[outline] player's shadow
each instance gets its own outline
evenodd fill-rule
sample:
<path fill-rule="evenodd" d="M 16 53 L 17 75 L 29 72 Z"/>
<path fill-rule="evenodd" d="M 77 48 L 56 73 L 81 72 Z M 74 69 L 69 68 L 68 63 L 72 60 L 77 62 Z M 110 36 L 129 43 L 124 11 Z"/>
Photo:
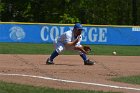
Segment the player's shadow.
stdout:
<path fill-rule="evenodd" d="M 72 64 L 55 64 L 53 65 L 57 65 L 68 66 L 78 66 L 80 65 Z"/>
<path fill-rule="evenodd" d="M 54 66 L 80 66 L 77 64 L 61 64 L 57 63 L 52 65 L 44 64 L 42 65 Z"/>

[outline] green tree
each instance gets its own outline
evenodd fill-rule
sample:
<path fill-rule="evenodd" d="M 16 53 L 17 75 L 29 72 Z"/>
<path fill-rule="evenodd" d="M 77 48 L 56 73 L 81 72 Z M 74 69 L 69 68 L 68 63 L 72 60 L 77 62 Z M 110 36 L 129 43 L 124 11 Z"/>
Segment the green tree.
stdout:
<path fill-rule="evenodd" d="M 56 23 L 71 23 L 80 22 L 86 24 L 106 25 L 133 25 L 134 23 L 134 18 L 136 22 L 136 25 L 140 24 L 140 0 L 4 0 L 0 0 L 1 1 L 0 6 L 0 20 L 4 21 L 31 22 L 37 22 Z M 135 8 L 134 10 L 133 3 L 135 1 L 136 3 Z M 133 16 L 135 15 L 136 17 Z"/>
<path fill-rule="evenodd" d="M 1 0 L 0 1 L 0 22 L 1 20 L 1 14 L 4 10 L 4 3 L 1 2 Z"/>

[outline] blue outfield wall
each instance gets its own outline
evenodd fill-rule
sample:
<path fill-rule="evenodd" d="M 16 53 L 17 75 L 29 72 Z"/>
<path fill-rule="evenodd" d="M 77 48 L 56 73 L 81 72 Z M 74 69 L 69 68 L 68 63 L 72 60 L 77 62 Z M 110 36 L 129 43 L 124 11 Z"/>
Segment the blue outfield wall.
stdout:
<path fill-rule="evenodd" d="M 73 29 L 73 24 L 71 25 L 63 24 L 35 24 L 17 23 L 0 23 L 0 42 L 13 42 L 32 43 L 52 43 L 55 38 L 59 36 L 64 32 L 70 29 Z M 87 25 L 83 25 L 84 30 L 82 34 L 82 44 L 98 44 L 117 45 L 140 45 L 140 27 L 136 26 L 119 26 L 105 26 Z"/>

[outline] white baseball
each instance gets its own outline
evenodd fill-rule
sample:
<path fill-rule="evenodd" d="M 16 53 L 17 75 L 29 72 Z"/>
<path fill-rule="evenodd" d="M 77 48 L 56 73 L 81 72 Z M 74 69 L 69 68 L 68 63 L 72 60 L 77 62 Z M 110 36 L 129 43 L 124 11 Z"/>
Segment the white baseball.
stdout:
<path fill-rule="evenodd" d="M 118 54 L 114 51 L 113 54 L 114 55 Z"/>

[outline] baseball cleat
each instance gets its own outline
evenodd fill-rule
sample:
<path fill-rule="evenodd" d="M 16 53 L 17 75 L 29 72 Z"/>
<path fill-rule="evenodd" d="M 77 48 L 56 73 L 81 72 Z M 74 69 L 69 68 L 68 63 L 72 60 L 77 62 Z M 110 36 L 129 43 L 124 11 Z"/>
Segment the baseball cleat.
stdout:
<path fill-rule="evenodd" d="M 52 61 L 48 58 L 46 62 L 46 64 L 50 65 L 55 63 L 52 62 L 54 61 Z"/>
<path fill-rule="evenodd" d="M 85 60 L 87 61 L 84 61 L 84 65 L 94 65 L 96 63 L 94 62 L 89 60 Z"/>

